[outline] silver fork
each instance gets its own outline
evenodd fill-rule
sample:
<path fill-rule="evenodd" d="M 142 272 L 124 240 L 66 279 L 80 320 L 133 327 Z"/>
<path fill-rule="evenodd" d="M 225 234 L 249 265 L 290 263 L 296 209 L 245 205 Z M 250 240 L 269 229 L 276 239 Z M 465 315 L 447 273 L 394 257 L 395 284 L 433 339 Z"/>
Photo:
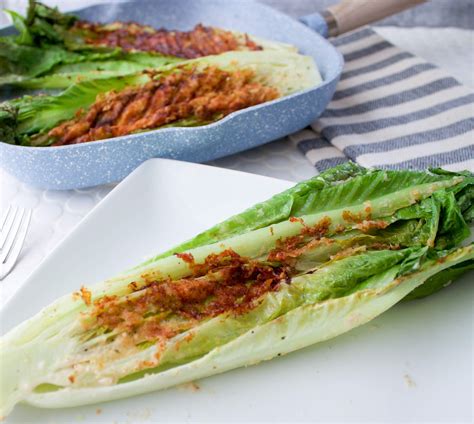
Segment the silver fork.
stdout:
<path fill-rule="evenodd" d="M 2 218 L 0 230 L 0 281 L 9 274 L 16 262 L 23 246 L 30 222 L 32 213 L 29 209 L 14 207 L 10 206 Z"/>

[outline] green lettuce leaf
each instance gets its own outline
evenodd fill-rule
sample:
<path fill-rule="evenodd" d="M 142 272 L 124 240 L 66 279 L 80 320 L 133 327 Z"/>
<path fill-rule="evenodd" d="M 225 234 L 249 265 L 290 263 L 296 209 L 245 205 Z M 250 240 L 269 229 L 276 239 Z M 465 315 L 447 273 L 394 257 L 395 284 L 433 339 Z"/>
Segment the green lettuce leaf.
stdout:
<path fill-rule="evenodd" d="M 27 24 L 25 19 L 20 15 L 14 11 L 10 10 L 4 10 L 4 12 L 8 14 L 11 18 L 14 26 L 18 30 L 19 34 L 15 39 L 16 43 L 21 45 L 25 45 L 30 46 L 34 44 L 33 36 L 30 32 Z"/>
<path fill-rule="evenodd" d="M 467 261 L 460 264 L 444 270 L 427 279 L 425 283 L 414 290 L 405 297 L 404 300 L 413 300 L 423 298 L 431 295 L 439 291 L 453 283 L 453 281 L 457 279 L 464 274 L 471 270 L 474 270 L 474 261 Z"/>
<path fill-rule="evenodd" d="M 149 55 L 146 61 L 136 60 L 130 55 L 122 60 L 119 57 L 108 60 L 99 60 L 95 59 L 89 60 L 87 54 L 82 60 L 75 63 L 68 63 L 56 65 L 51 69 L 51 73 L 35 78 L 26 78 L 21 80 L 17 80 L 17 86 L 27 89 L 43 89 L 66 88 L 74 84 L 89 80 L 111 78 L 119 76 L 124 76 L 142 71 L 146 67 L 157 68 L 172 63 L 181 62 L 181 59 L 170 57 L 157 55 L 155 56 Z"/>
<path fill-rule="evenodd" d="M 51 70 L 56 64 L 72 61 L 75 57 L 80 61 L 79 55 L 67 51 L 60 47 L 54 46 L 50 46 L 46 49 L 37 48 L 33 46 L 19 45 L 6 38 L 0 38 L 0 58 L 6 69 L 0 75 L 0 84 L 9 84 L 20 83 L 30 77 L 34 77 L 45 73 Z"/>
<path fill-rule="evenodd" d="M 24 18 L 16 14 L 6 11 L 12 15 L 14 25 L 20 33 L 20 41 L 27 41 L 19 44 L 35 45 L 48 44 L 63 44 L 65 35 L 67 31 L 74 23 L 77 19 L 75 16 L 61 13 L 57 8 L 52 8 L 33 0 L 29 0 L 29 6 L 27 12 L 27 16 Z"/>

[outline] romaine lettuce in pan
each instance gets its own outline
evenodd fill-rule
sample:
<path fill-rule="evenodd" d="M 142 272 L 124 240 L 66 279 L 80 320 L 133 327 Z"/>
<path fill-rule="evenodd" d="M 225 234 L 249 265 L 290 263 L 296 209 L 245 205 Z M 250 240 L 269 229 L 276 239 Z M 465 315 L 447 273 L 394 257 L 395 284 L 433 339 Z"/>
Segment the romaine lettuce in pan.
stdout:
<path fill-rule="evenodd" d="M 59 95 L 26 96 L 0 105 L 0 141 L 35 146 L 56 146 L 100 140 L 168 126 L 197 126 L 214 122 L 233 112 L 316 86 L 322 81 L 313 58 L 286 51 L 230 52 L 187 61 L 125 76 L 83 82 L 73 85 Z M 54 76 L 42 79 L 58 78 Z"/>
<path fill-rule="evenodd" d="M 189 241 L 115 278 L 63 297 L 5 335 L 0 342 L 1 363 L 0 414 L 7 415 L 18 401 L 49 408 L 75 406 L 122 398 L 172 386 L 272 358 L 336 336 L 371 320 L 404 298 L 427 296 L 474 265 L 474 245 L 460 246 L 470 233 L 466 220 L 472 207 L 474 178 L 470 173 L 422 172 L 367 170 L 348 163 L 304 182 L 219 224 Z"/>
<path fill-rule="evenodd" d="M 64 88 L 78 81 L 130 74 L 148 68 L 156 68 L 166 64 L 179 62 L 183 60 L 218 54 L 228 51 L 245 50 L 278 50 L 295 51 L 295 48 L 286 44 L 263 40 L 240 33 L 199 25 L 189 31 L 176 31 L 153 28 L 145 25 L 117 22 L 110 24 L 97 24 L 78 20 L 75 16 L 61 13 L 38 2 L 30 0 L 27 16 L 23 17 L 12 11 L 8 11 L 19 35 L 0 37 L 0 84 L 11 84 L 26 88 Z"/>

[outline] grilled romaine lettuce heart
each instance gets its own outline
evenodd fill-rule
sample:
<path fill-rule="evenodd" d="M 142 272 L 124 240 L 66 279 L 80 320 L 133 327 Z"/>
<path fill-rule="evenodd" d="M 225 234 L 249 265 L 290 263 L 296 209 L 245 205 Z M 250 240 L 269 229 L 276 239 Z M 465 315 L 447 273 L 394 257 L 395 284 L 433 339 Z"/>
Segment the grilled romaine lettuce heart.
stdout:
<path fill-rule="evenodd" d="M 374 318 L 401 300 L 427 296 L 474 266 L 474 245 L 461 245 L 470 234 L 468 224 L 471 217 L 474 177 L 469 173 L 452 173 L 440 170 L 425 172 L 370 170 L 348 163 L 330 170 L 252 207 L 113 279 L 80 290 L 58 300 L 2 337 L 0 344 L 0 415 L 7 415 L 20 400 L 39 407 L 68 407 L 122 398 L 168 387 L 264 360 L 337 336 Z"/>

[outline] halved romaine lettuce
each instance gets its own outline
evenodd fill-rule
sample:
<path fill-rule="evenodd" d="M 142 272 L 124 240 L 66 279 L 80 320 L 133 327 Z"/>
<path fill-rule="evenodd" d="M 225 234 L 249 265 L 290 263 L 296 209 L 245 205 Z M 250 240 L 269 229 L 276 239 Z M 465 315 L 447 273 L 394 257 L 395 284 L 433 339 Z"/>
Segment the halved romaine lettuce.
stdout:
<path fill-rule="evenodd" d="M 0 414 L 5 415 L 20 401 L 41 407 L 66 407 L 117 399 L 167 387 L 255 363 L 334 337 L 370 320 L 408 296 L 415 298 L 427 295 L 474 266 L 474 245 L 460 247 L 459 243 L 468 235 L 465 211 L 470 209 L 466 196 L 474 182 L 469 173 L 421 172 L 366 170 L 347 163 L 301 184 L 226 221 L 175 249 L 186 252 L 177 255 L 163 254 L 118 277 L 81 290 L 82 296 L 65 296 L 11 331 L 0 340 Z M 142 318 L 179 331 L 138 342 L 135 336 L 137 329 L 110 328 L 96 317 L 112 305 L 132 305 L 136 299 L 149 299 L 154 289 L 168 283 L 168 290 L 184 288 L 188 281 L 204 280 L 215 285 L 223 284 L 227 275 L 223 264 L 200 273 L 196 270 L 217 255 L 230 255 L 226 251 L 245 259 L 243 266 L 258 264 L 278 270 L 289 269 L 275 289 L 264 291 L 243 309 L 238 304 L 211 316 L 194 316 L 180 315 L 174 305 L 148 309 Z M 253 278 L 240 283 L 250 287 L 258 283 Z M 201 306 L 209 305 L 214 299 L 204 297 Z M 121 318 L 120 309 L 113 309 Z"/>
<path fill-rule="evenodd" d="M 38 2 L 30 0 L 27 16 L 23 17 L 12 11 L 5 11 L 11 16 L 13 23 L 18 31 L 18 35 L 0 38 L 0 85 L 10 84 L 29 89 L 38 88 L 65 88 L 76 82 L 114 76 L 127 75 L 148 68 L 156 68 L 166 64 L 180 62 L 182 58 L 161 54 L 156 52 L 140 51 L 125 52 L 118 48 L 111 48 L 91 45 L 86 43 L 86 35 L 81 35 L 81 31 L 70 31 L 77 18 L 72 15 L 63 14 L 56 9 L 48 7 Z M 238 32 L 231 32 L 244 47 L 248 38 L 266 50 L 287 51 L 296 52 L 296 48 L 290 45 L 249 36 Z"/>
<path fill-rule="evenodd" d="M 192 339 L 187 343 L 185 333 L 167 346 L 161 357 L 176 360 L 160 368 L 132 374 L 115 384 L 106 384 L 112 377 L 134 367 L 130 362 L 143 362 L 155 358 L 156 345 L 146 348 L 124 362 L 108 363 L 101 371 L 102 381 L 74 388 L 67 381 L 68 370 L 61 369 L 67 356 L 77 355 L 79 347 L 70 339 L 66 339 L 67 330 L 72 331 L 70 323 L 63 319 L 39 337 L 24 344 L 17 344 L 15 340 L 5 339 L 11 345 L 3 357 L 5 369 L 2 375 L 7 379 L 2 384 L 3 394 L 10 403 L 23 400 L 32 405 L 50 408 L 77 406 L 127 397 L 172 386 L 272 358 L 336 336 L 369 321 L 388 309 L 433 275 L 447 268 L 474 259 L 473 246 L 468 246 L 443 256 L 443 261 L 429 259 L 415 272 L 399 277 L 397 265 L 374 275 L 361 283 L 360 289 L 351 294 L 294 307 L 281 299 L 267 299 L 277 307 L 267 312 L 263 306 L 260 315 L 248 318 L 248 323 L 237 322 L 233 317 L 209 321 L 196 329 Z M 221 340 L 222 336 L 232 339 L 219 345 L 207 345 L 213 338 Z M 17 365 L 22 362 L 22 377 L 18 378 Z M 22 387 L 15 391 L 13 386 L 20 383 Z M 56 381 L 46 385 L 42 381 Z M 51 373 L 58 372 L 57 380 Z M 37 362 L 41 357 L 41 365 Z M 42 385 L 42 389 L 34 390 Z"/>
<path fill-rule="evenodd" d="M 461 213 L 467 223 L 472 221 L 471 210 L 474 199 L 474 177 L 468 173 L 456 174 L 433 168 L 431 172 L 419 171 L 387 171 L 375 169 L 367 169 L 352 162 L 348 162 L 324 172 L 308 180 L 304 181 L 264 202 L 257 204 L 237 215 L 233 216 L 198 235 L 192 239 L 173 248 L 146 262 L 145 264 L 157 259 L 200 246 L 215 242 L 287 219 L 291 216 L 301 216 L 329 210 L 345 208 L 356 205 L 360 206 L 369 199 L 371 204 L 375 198 L 387 196 L 392 202 L 407 189 L 411 189 L 412 193 L 416 198 L 417 185 L 448 180 L 456 175 L 465 181 L 461 184 L 457 185 L 448 192 L 455 195 L 456 202 L 450 206 L 453 213 L 450 214 L 453 220 L 446 220 L 446 226 L 457 221 L 457 212 Z M 399 210 L 397 218 L 405 220 L 417 215 L 434 216 L 433 228 L 427 230 L 436 235 L 439 218 L 439 210 L 446 194 L 442 192 L 434 203 L 431 198 L 425 202 L 406 209 Z M 461 238 L 465 238 L 469 231 L 463 219 L 462 224 L 455 224 L 462 227 Z"/>
<path fill-rule="evenodd" d="M 85 109 L 94 102 L 98 94 L 113 90 L 118 91 L 128 86 L 145 84 L 152 78 L 148 72 L 138 73 L 117 77 L 92 80 L 74 84 L 57 96 L 26 96 L 0 105 L 0 136 L 3 142 L 30 144 L 30 136 L 39 133 L 44 133 L 62 121 L 73 118 L 77 111 L 81 108 Z M 199 69 L 209 66 L 214 66 L 227 71 L 245 68 L 255 72 L 255 81 L 267 86 L 276 88 L 282 97 L 314 86 L 321 82 L 321 77 L 312 58 L 287 51 L 266 50 L 260 51 L 230 52 L 219 55 L 200 58 L 161 67 L 155 78 L 171 72 L 179 72 L 181 67 L 195 66 Z M 172 126 L 187 126 L 186 122 L 175 122 Z M 198 121 L 193 125 L 199 125 Z"/>

